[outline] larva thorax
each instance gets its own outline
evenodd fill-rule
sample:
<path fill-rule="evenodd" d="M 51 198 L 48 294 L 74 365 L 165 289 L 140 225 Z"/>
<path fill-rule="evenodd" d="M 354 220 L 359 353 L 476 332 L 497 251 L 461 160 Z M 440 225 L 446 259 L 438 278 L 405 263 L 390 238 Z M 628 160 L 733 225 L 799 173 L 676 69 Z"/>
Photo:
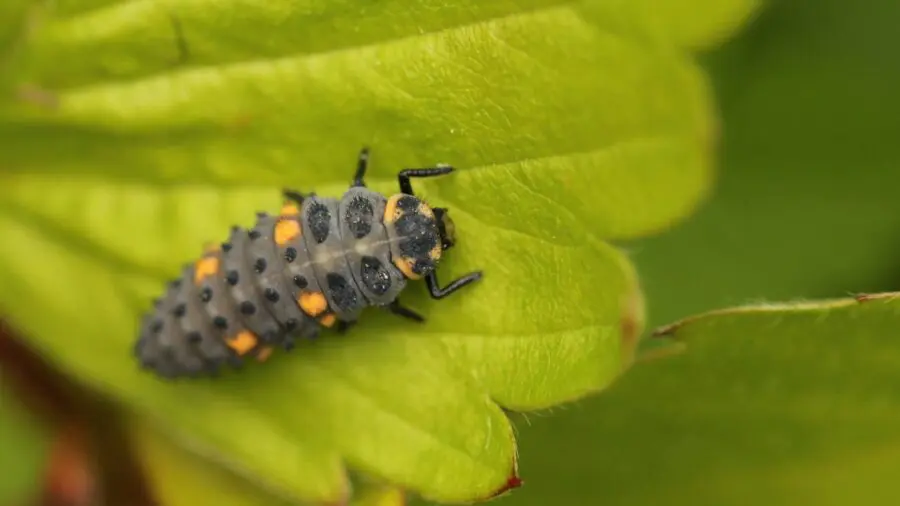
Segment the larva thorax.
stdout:
<path fill-rule="evenodd" d="M 340 199 L 309 197 L 302 203 L 301 222 L 307 248 L 307 254 L 318 283 L 326 297 L 329 307 L 341 321 L 355 321 L 364 307 L 370 305 L 385 305 L 394 300 L 405 287 L 406 279 L 401 271 L 393 265 L 390 245 L 393 240 L 383 222 L 384 211 L 387 199 L 382 195 L 361 187 L 352 187 Z"/>
<path fill-rule="evenodd" d="M 434 210 L 424 202 L 412 195 L 396 194 L 387 199 L 383 220 L 390 242 L 392 262 L 408 279 L 419 279 L 434 270 L 442 254 L 442 225 L 449 223 L 449 218 L 445 213 L 441 213 L 441 224 Z"/>

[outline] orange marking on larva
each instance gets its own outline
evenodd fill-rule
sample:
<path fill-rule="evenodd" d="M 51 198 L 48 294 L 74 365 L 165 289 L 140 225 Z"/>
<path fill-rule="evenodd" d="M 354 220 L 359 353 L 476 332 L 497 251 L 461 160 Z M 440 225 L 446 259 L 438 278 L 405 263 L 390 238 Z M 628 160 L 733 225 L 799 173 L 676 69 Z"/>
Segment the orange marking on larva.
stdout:
<path fill-rule="evenodd" d="M 196 262 L 194 268 L 194 281 L 195 285 L 200 285 L 203 281 L 206 278 L 217 273 L 219 269 L 219 259 L 214 256 L 206 256 Z"/>
<path fill-rule="evenodd" d="M 303 291 L 300 295 L 298 302 L 301 309 L 307 314 L 314 317 L 324 312 L 327 308 L 327 301 L 324 295 L 320 292 Z"/>
<path fill-rule="evenodd" d="M 235 337 L 227 341 L 227 345 L 231 348 L 236 351 L 238 355 L 243 356 L 255 347 L 258 340 L 255 334 L 247 330 L 239 332 Z"/>
<path fill-rule="evenodd" d="M 402 213 L 397 207 L 397 203 L 399 199 L 403 197 L 403 195 L 395 195 L 390 197 L 386 204 L 383 219 L 384 223 L 391 223 L 400 217 Z"/>
<path fill-rule="evenodd" d="M 429 257 L 435 262 L 439 260 L 441 256 L 442 252 L 442 248 L 441 244 L 437 244 L 429 253 Z"/>
<path fill-rule="evenodd" d="M 281 208 L 280 215 L 284 217 L 294 216 L 298 216 L 300 213 L 300 211 L 296 204 L 288 203 L 290 204 L 286 204 Z"/>
<path fill-rule="evenodd" d="M 274 230 L 274 239 L 277 245 L 283 246 L 295 238 L 301 235 L 301 227 L 299 221 L 292 219 L 281 219 L 276 224 Z"/>
<path fill-rule="evenodd" d="M 269 346 L 261 348 L 258 352 L 256 357 L 257 361 L 261 362 L 265 362 L 271 355 L 273 351 L 273 347 Z"/>
<path fill-rule="evenodd" d="M 431 207 L 426 204 L 427 203 L 421 202 L 418 208 L 418 212 L 421 214 L 430 218 L 434 218 L 434 213 Z"/>
<path fill-rule="evenodd" d="M 320 324 L 326 327 L 332 327 L 336 322 L 336 316 L 332 312 L 321 317 L 319 321 Z"/>
<path fill-rule="evenodd" d="M 393 258 L 393 262 L 398 269 L 408 278 L 414 280 L 421 279 L 421 276 L 413 272 L 412 267 L 416 261 L 414 259 L 407 257 Z"/>

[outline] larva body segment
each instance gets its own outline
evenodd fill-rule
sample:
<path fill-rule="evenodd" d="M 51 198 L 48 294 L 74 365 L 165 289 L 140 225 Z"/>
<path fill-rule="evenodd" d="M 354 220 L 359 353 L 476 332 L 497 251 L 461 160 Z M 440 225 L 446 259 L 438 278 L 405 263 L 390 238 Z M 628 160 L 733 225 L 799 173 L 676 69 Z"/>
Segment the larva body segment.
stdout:
<path fill-rule="evenodd" d="M 342 321 L 355 321 L 365 306 L 370 304 L 362 295 L 353 280 L 338 220 L 339 216 L 339 200 L 329 198 L 311 197 L 304 202 L 303 207 L 302 221 L 308 254 L 313 264 L 316 280 L 327 302 L 328 310 L 322 315 L 327 327 L 334 324 L 326 324 L 335 319 Z"/>
<path fill-rule="evenodd" d="M 340 231 L 343 242 L 343 247 L 354 282 L 364 298 L 374 305 L 386 305 L 396 299 L 406 286 L 406 279 L 398 269 L 392 268 L 389 237 L 383 222 L 384 211 L 387 200 L 383 195 L 369 191 L 363 188 L 350 188 L 340 202 L 339 217 Z"/>
<path fill-rule="evenodd" d="M 318 336 L 320 331 L 320 326 L 313 317 L 303 311 L 300 305 L 301 301 L 309 301 L 310 294 L 321 292 L 313 268 L 313 264 L 308 252 L 300 223 L 299 209 L 294 215 L 294 206 L 286 206 L 291 214 L 287 214 L 283 211 L 276 228 L 276 233 L 280 223 L 282 232 L 274 234 L 274 243 L 279 257 L 283 259 L 280 276 L 287 290 L 284 303 L 292 306 L 291 312 L 294 316 L 290 316 L 282 322 L 287 332 L 291 333 L 293 337 L 314 338 Z"/>
<path fill-rule="evenodd" d="M 254 229 L 261 235 L 250 242 L 249 254 L 253 263 L 258 293 L 262 295 L 260 304 L 266 308 L 278 324 L 279 329 L 278 341 L 270 344 L 292 347 L 295 334 L 310 337 L 317 335 L 318 327 L 313 320 L 301 311 L 292 295 L 285 274 L 286 264 L 285 255 L 274 241 L 274 233 L 276 225 L 281 218 L 268 216 L 261 218 Z M 266 267 L 260 272 L 255 271 L 264 265 Z"/>

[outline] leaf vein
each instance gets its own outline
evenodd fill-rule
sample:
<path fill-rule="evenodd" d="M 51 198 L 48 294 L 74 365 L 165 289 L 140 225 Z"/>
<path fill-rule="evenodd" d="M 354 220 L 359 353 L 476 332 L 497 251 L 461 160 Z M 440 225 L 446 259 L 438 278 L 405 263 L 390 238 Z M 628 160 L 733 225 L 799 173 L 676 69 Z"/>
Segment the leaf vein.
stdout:
<path fill-rule="evenodd" d="M 493 471 L 490 464 L 480 459 L 463 448 L 443 440 L 438 437 L 433 433 L 419 426 L 415 421 L 404 415 L 399 411 L 394 409 L 388 409 L 383 405 L 373 400 L 371 395 L 366 391 L 364 387 L 344 374 L 340 370 L 326 366 L 321 362 L 312 364 L 317 368 L 329 373 L 334 377 L 338 379 L 351 391 L 377 409 L 388 415 L 399 423 L 407 427 L 412 431 L 422 435 L 428 439 L 437 443 L 444 448 L 452 451 L 475 463 L 486 470 L 489 473 Z"/>
<path fill-rule="evenodd" d="M 577 3 L 571 0 L 547 0 L 547 4 L 491 16 L 473 19 L 432 29 L 420 30 L 417 26 L 409 33 L 392 37 L 368 39 L 354 44 L 329 46 L 324 48 L 281 53 L 261 58 L 235 59 L 220 63 L 191 65 L 183 64 L 169 72 L 142 75 L 134 78 L 115 78 L 86 85 L 67 87 L 56 87 L 57 91 L 89 90 L 93 87 L 116 83 L 133 82 L 176 74 L 200 71 L 213 68 L 220 69 L 224 67 L 263 64 L 276 65 L 287 60 L 302 61 L 347 52 L 364 51 L 385 45 L 454 31 L 476 26 L 483 26 L 503 20 L 564 8 Z M 143 2 L 154 4 L 159 0 L 132 0 L 118 4 L 107 5 L 82 13 L 75 17 L 67 19 L 65 23 L 77 23 L 78 16 L 94 16 L 100 11 L 118 9 L 127 4 L 132 8 L 136 4 Z"/>
<path fill-rule="evenodd" d="M 46 235 L 55 241 L 63 243 L 70 249 L 80 251 L 90 257 L 96 258 L 108 268 L 155 278 L 163 279 L 167 278 L 167 273 L 162 270 L 138 264 L 115 252 L 105 247 L 100 243 L 59 224 L 56 220 L 49 219 L 7 200 L 0 202 L 0 210 L 6 213 L 9 217 L 35 229 L 44 231 Z"/>

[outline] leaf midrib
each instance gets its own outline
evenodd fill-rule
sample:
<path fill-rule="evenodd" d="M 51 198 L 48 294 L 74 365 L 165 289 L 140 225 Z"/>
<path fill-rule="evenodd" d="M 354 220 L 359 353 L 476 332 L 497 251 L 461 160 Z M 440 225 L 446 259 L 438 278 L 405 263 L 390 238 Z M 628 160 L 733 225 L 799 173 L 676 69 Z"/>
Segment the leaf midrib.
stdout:
<path fill-rule="evenodd" d="M 166 189 L 184 187 L 208 188 L 228 190 L 238 189 L 252 191 L 269 189 L 278 192 L 286 185 L 294 185 L 289 174 L 275 181 L 260 183 L 258 177 L 245 181 L 240 179 L 216 180 L 205 177 L 192 179 L 141 178 L 134 172 L 118 172 L 110 173 L 81 171 L 65 173 L 67 180 L 88 181 L 101 181 L 108 184 L 112 183 L 150 188 Z M 626 146 L 643 143 L 662 143 L 679 140 L 680 135 L 674 133 L 670 135 L 648 136 L 637 136 L 632 138 L 620 139 L 592 149 L 582 149 L 544 155 L 510 159 L 499 159 L 490 163 L 472 167 L 455 169 L 460 173 L 490 172 L 512 164 L 530 164 L 560 158 L 601 155 Z M 57 182 L 61 171 L 36 170 L 30 167 L 22 172 L 14 168 L 0 166 L 0 174 L 24 174 L 24 178 L 36 177 L 39 183 L 43 177 Z M 317 187 L 338 186 L 345 186 L 349 180 L 349 172 L 343 166 L 341 176 L 336 175 L 326 180 L 314 183 Z M 371 185 L 388 185 L 397 183 L 396 176 L 366 176 L 367 183 Z M 329 175 L 338 172 L 328 171 Z"/>

